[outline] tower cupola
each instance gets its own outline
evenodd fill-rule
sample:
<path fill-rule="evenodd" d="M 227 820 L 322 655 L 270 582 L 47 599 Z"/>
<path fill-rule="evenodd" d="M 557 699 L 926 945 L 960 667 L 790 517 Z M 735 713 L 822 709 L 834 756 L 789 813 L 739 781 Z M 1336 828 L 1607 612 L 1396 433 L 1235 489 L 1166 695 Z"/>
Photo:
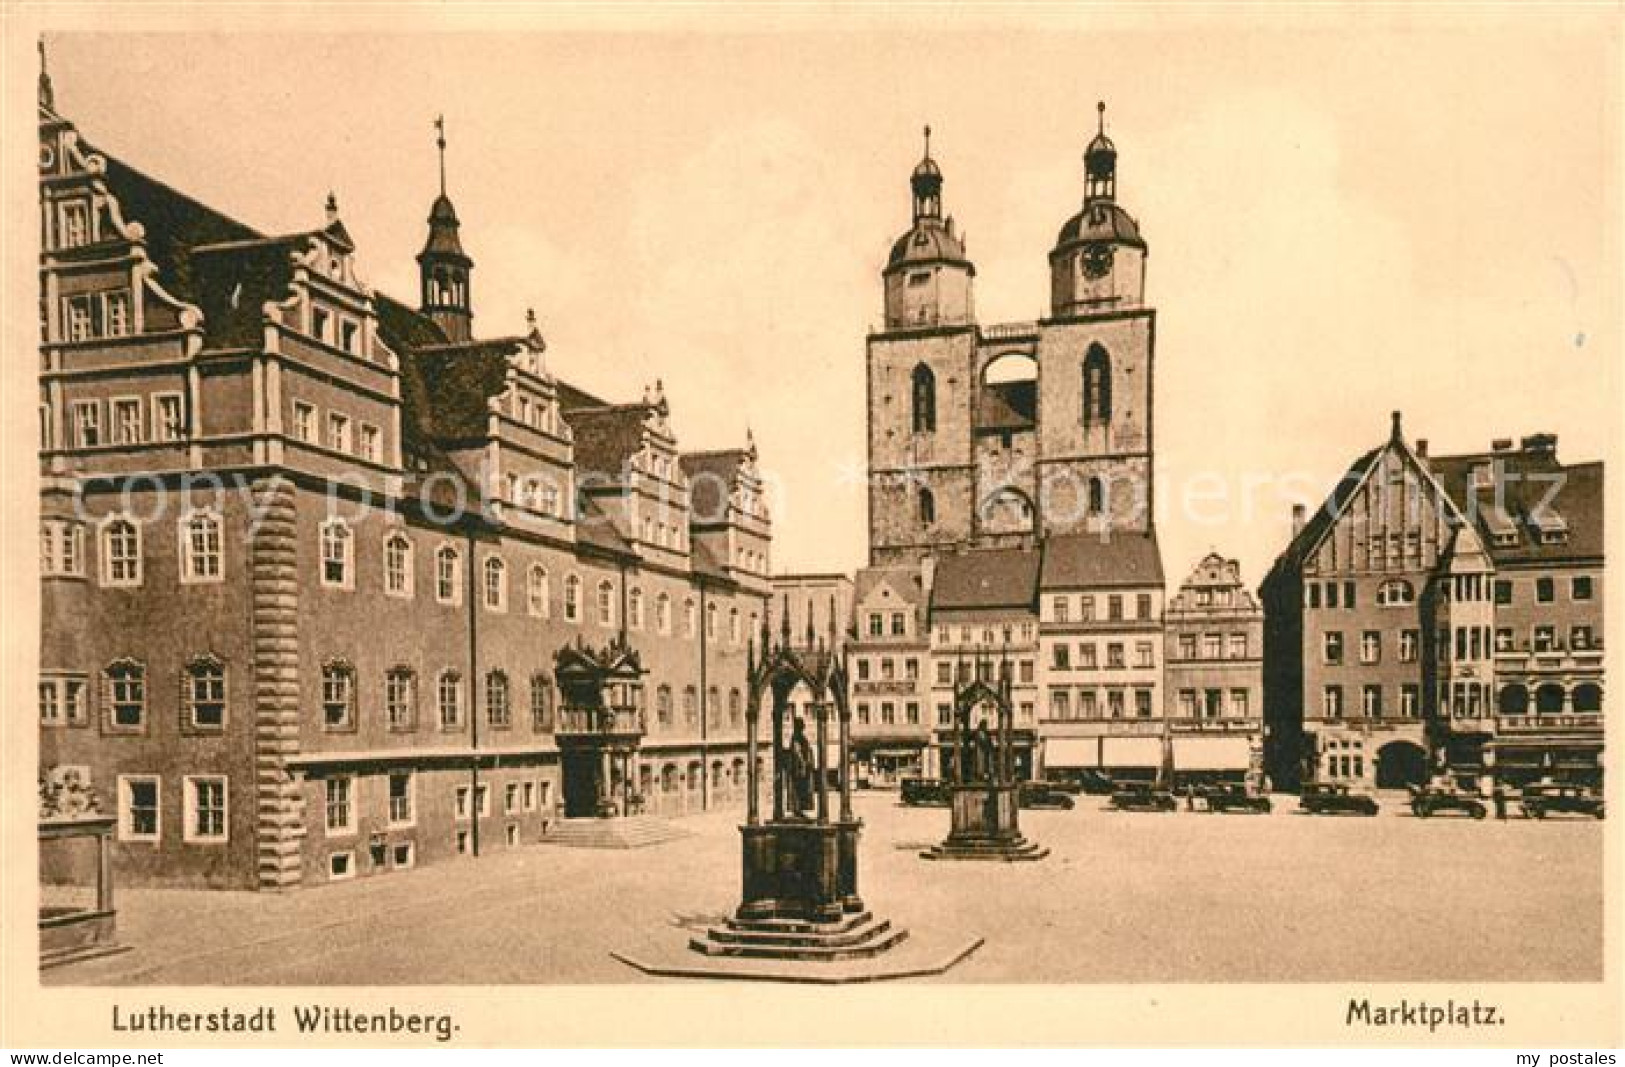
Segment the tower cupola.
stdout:
<path fill-rule="evenodd" d="M 925 152 L 910 176 L 912 199 L 912 224 L 909 230 L 895 241 L 884 270 L 886 329 L 968 325 L 974 321 L 971 286 L 975 271 L 966 255 L 963 235 L 955 232 L 953 218 L 942 215 L 942 171 L 930 154 L 931 127 L 924 127 Z"/>
<path fill-rule="evenodd" d="M 1050 257 L 1052 283 L 1052 315 L 1057 318 L 1075 317 L 1140 305 L 1143 299 L 1146 245 L 1135 219 L 1116 202 L 1117 149 L 1104 130 L 1105 103 L 1097 103 L 1097 132 L 1084 151 L 1085 191 L 1082 209 L 1063 224 Z"/>
<path fill-rule="evenodd" d="M 473 263 L 462 247 L 459 234 L 460 224 L 454 207 L 446 192 L 446 182 L 444 121 L 442 115 L 435 120 L 440 169 L 440 193 L 433 203 L 428 219 L 429 232 L 424 248 L 416 257 L 420 268 L 421 293 L 420 310 L 438 324 L 450 342 L 462 342 L 472 339 L 472 312 L 470 279 Z"/>

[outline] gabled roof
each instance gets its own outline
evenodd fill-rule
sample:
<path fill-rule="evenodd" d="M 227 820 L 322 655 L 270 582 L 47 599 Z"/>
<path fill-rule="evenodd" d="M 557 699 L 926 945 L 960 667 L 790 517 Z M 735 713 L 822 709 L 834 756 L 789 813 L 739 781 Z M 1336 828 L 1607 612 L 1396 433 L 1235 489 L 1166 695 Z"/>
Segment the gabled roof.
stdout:
<path fill-rule="evenodd" d="M 1044 543 L 1041 588 L 1045 590 L 1078 590 L 1107 587 L 1162 586 L 1164 579 L 1159 547 L 1155 530 L 1144 533 L 1121 531 L 1059 535 L 1048 538 Z"/>
<path fill-rule="evenodd" d="M 589 496 L 582 495 L 580 505 L 581 509 L 576 528 L 578 542 L 612 554 L 627 556 L 635 555 L 631 546 L 622 535 L 611 516 L 607 513 Z"/>
<path fill-rule="evenodd" d="M 610 478 L 618 482 L 627 461 L 642 450 L 646 425 L 651 408 L 643 402 L 623 405 L 578 408 L 564 412 L 564 417 L 573 434 L 577 467 L 585 476 Z"/>
<path fill-rule="evenodd" d="M 1038 584 L 1040 556 L 1036 550 L 1019 548 L 974 549 L 942 557 L 937 562 L 931 595 L 932 612 L 955 610 L 982 610 L 1002 608 L 1030 608 L 1035 600 Z"/>
<path fill-rule="evenodd" d="M 886 566 L 859 569 L 855 575 L 854 604 L 862 604 L 883 587 L 890 590 L 892 594 L 908 605 L 917 606 L 924 600 L 924 591 L 919 568 L 911 566 Z"/>
<path fill-rule="evenodd" d="M 726 518 L 731 491 L 740 469 L 749 459 L 749 452 L 746 448 L 682 453 L 679 458 L 681 469 L 690 482 L 690 513 L 706 521 L 715 521 Z"/>
<path fill-rule="evenodd" d="M 1478 524 L 1485 545 L 1496 563 L 1603 557 L 1605 550 L 1603 522 L 1604 464 L 1600 461 L 1565 466 L 1559 462 L 1554 449 L 1523 449 L 1430 458 L 1429 463 L 1456 507 Z M 1474 469 L 1499 464 L 1503 473 L 1498 483 L 1477 490 L 1472 487 Z M 1542 528 L 1567 531 L 1564 541 L 1545 544 L 1540 535 Z M 1497 543 L 1497 533 L 1515 534 L 1516 544 Z"/>

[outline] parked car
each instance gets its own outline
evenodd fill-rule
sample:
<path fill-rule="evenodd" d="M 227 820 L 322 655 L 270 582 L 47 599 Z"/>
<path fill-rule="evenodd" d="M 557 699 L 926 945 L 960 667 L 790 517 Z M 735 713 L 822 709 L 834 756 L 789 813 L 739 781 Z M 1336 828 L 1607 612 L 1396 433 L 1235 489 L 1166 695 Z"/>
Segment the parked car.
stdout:
<path fill-rule="evenodd" d="M 1482 819 L 1488 814 L 1484 803 L 1476 796 L 1452 785 L 1420 787 L 1413 790 L 1411 806 L 1414 815 L 1421 819 L 1452 811 L 1464 813 L 1475 819 Z"/>
<path fill-rule="evenodd" d="M 1271 811 L 1272 805 L 1268 796 L 1250 793 L 1243 785 L 1216 785 L 1200 790 L 1197 795 L 1205 799 L 1207 808 L 1210 812 L 1234 812 L 1267 813 Z"/>
<path fill-rule="evenodd" d="M 1300 810 L 1312 814 L 1354 814 L 1372 816 L 1378 814 L 1378 803 L 1369 794 L 1352 791 L 1347 785 L 1332 783 L 1316 783 L 1303 786 L 1300 795 Z"/>
<path fill-rule="evenodd" d="M 1168 790 L 1158 788 L 1150 783 L 1122 783 L 1111 796 L 1109 806 L 1120 811 L 1175 811 L 1177 806 L 1174 796 Z"/>
<path fill-rule="evenodd" d="M 1024 808 L 1047 808 L 1069 810 L 1075 806 L 1075 801 L 1065 790 L 1054 783 L 1035 781 L 1020 782 L 1018 793 L 1018 806 Z"/>
<path fill-rule="evenodd" d="M 1051 780 L 1054 784 L 1064 784 L 1068 788 L 1090 795 L 1109 795 L 1116 790 L 1116 785 L 1111 778 L 1099 770 L 1091 768 L 1069 768 L 1048 772 Z"/>
<path fill-rule="evenodd" d="M 941 779 L 913 778 L 902 778 L 900 785 L 900 791 L 902 803 L 909 806 L 947 806 L 949 802 L 949 793 L 947 785 Z"/>
<path fill-rule="evenodd" d="M 1600 794 L 1584 786 L 1549 784 L 1537 784 L 1525 788 L 1521 798 L 1521 805 L 1526 816 L 1539 819 L 1555 813 L 1570 813 L 1591 816 L 1598 819 L 1604 818 L 1604 799 Z"/>

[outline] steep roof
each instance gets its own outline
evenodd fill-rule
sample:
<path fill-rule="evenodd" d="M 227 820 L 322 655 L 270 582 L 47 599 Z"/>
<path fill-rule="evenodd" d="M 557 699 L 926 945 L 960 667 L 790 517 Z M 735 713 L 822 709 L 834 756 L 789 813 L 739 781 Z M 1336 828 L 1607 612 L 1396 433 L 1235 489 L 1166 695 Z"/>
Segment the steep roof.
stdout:
<path fill-rule="evenodd" d="M 728 501 L 737 473 L 749 456 L 746 448 L 682 453 L 679 458 L 680 465 L 690 484 L 690 514 L 706 521 L 716 521 L 726 517 Z"/>
<path fill-rule="evenodd" d="M 575 460 L 579 470 L 590 477 L 607 476 L 618 479 L 628 460 L 642 449 L 646 423 L 651 409 L 648 404 L 634 404 L 577 408 L 563 412 L 573 434 Z"/>
<path fill-rule="evenodd" d="M 1459 510 L 1475 522 L 1493 559 L 1499 564 L 1603 557 L 1605 549 L 1603 525 L 1604 464 L 1600 461 L 1568 465 L 1559 462 L 1553 446 L 1429 458 L 1428 463 Z M 1500 463 L 1503 474 L 1497 483 L 1478 489 L 1472 488 L 1473 470 Z M 1566 539 L 1548 544 L 1540 537 L 1542 523 L 1566 530 Z M 1497 544 L 1497 533 L 1515 535 L 1516 544 Z"/>
<path fill-rule="evenodd" d="M 862 603 L 882 587 L 890 589 L 893 594 L 907 604 L 917 606 L 925 599 L 919 568 L 910 566 L 885 566 L 859 569 L 855 574 L 854 603 Z"/>
<path fill-rule="evenodd" d="M 580 516 L 576 525 L 578 542 L 612 554 L 629 556 L 634 554 L 631 546 L 620 533 L 613 520 L 591 497 L 582 496 Z"/>
<path fill-rule="evenodd" d="M 1052 536 L 1045 541 L 1040 587 L 1046 590 L 1162 585 L 1164 578 L 1159 547 L 1155 530 L 1144 533 L 1121 531 L 1060 535 Z"/>
<path fill-rule="evenodd" d="M 1033 604 L 1037 590 L 1040 556 L 1036 550 L 1019 548 L 997 548 L 972 550 L 942 557 L 937 563 L 931 595 L 931 611 L 958 610 L 981 610 L 1001 608 L 1028 608 Z"/>

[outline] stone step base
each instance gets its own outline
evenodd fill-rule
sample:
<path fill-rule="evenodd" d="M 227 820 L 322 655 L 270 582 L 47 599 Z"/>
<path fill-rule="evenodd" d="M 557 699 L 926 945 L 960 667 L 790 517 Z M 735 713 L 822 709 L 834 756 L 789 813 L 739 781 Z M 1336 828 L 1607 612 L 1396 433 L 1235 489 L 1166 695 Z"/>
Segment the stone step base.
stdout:
<path fill-rule="evenodd" d="M 708 930 L 705 937 L 690 939 L 689 949 L 704 956 L 790 961 L 836 961 L 874 958 L 903 943 L 908 935 L 906 930 L 894 928 L 889 921 L 878 920 L 866 912 L 856 924 L 845 920 L 835 923 L 810 925 L 829 928 L 788 933 L 771 921 L 758 925 L 747 921 L 731 922 Z"/>
<path fill-rule="evenodd" d="M 968 838 L 950 839 L 920 852 L 921 858 L 932 860 L 974 860 L 1004 862 L 1021 862 L 1042 860 L 1050 854 L 1049 849 L 1027 839 L 1023 836 L 1018 835 L 1013 838 Z"/>
<path fill-rule="evenodd" d="M 629 849 L 656 845 L 693 836 L 692 832 L 651 816 L 631 816 L 622 818 L 599 819 L 595 818 L 565 819 L 553 823 L 540 840 L 544 843 L 578 848 Z"/>

